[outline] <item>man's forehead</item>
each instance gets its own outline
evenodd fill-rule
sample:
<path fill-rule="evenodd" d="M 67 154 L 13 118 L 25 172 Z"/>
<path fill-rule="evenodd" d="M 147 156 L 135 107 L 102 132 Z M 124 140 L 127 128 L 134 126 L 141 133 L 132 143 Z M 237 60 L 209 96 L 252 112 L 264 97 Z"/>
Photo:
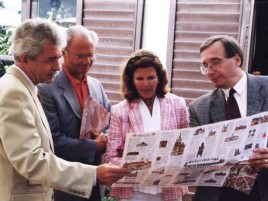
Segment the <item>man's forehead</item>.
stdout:
<path fill-rule="evenodd" d="M 216 57 L 214 58 L 220 57 L 220 58 L 225 56 L 225 50 L 223 44 L 219 41 L 217 42 L 216 42 L 212 44 L 206 48 L 200 53 L 201 57 L 201 58 L 206 57 L 212 57 L 210 58 Z"/>

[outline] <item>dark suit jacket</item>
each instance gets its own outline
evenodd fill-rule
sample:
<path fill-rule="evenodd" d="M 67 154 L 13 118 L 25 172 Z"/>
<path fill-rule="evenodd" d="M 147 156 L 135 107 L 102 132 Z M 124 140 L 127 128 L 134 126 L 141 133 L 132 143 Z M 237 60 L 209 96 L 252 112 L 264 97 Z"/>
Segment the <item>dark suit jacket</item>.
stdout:
<path fill-rule="evenodd" d="M 189 107 L 190 119 L 190 126 L 193 127 L 213 123 L 223 121 L 225 120 L 225 103 L 226 101 L 223 93 L 221 89 L 216 89 L 211 92 L 207 94 L 202 96 L 190 103 Z M 257 77 L 249 74 L 247 74 L 247 116 L 253 115 L 261 112 L 268 111 L 268 77 L 261 76 Z M 259 194 L 261 201 L 268 201 L 268 170 L 262 169 L 255 183 L 255 186 Z M 205 188 L 198 188 L 198 192 L 202 189 L 208 192 L 199 194 L 199 197 L 195 197 L 195 201 L 211 200 L 215 201 L 219 200 L 219 196 L 221 192 L 220 188 L 207 187 Z M 201 196 L 207 196 L 205 198 Z"/>
<path fill-rule="evenodd" d="M 81 141 L 79 137 L 82 118 L 82 113 L 74 91 L 69 80 L 62 69 L 56 76 L 54 82 L 51 84 L 40 84 L 38 87 L 39 93 L 41 97 L 41 101 L 51 129 L 56 155 L 66 160 L 84 163 L 86 164 L 97 165 L 96 158 L 96 142 L 90 139 Z M 88 76 L 88 83 L 90 96 L 102 105 L 110 112 L 110 104 L 100 82 L 92 77 Z M 60 200 L 69 201 L 67 200 L 80 201 L 84 199 L 63 193 L 56 192 L 55 201 Z"/>

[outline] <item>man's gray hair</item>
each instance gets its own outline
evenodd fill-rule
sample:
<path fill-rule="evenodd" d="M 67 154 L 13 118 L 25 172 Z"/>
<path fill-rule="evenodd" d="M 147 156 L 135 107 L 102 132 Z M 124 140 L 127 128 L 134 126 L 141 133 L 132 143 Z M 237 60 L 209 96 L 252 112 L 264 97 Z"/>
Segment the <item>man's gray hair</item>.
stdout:
<path fill-rule="evenodd" d="M 238 54 L 241 60 L 240 67 L 242 67 L 244 59 L 242 50 L 237 40 L 230 36 L 226 35 L 216 35 L 210 37 L 200 45 L 200 53 L 202 53 L 205 49 L 209 47 L 216 42 L 220 41 L 223 45 L 225 50 L 226 56 L 226 58 L 230 58 Z"/>
<path fill-rule="evenodd" d="M 65 49 L 67 49 L 71 42 L 73 37 L 78 33 L 79 34 L 83 37 L 88 38 L 93 44 L 95 47 L 98 44 L 99 38 L 96 32 L 92 31 L 93 30 L 88 30 L 88 29 L 81 25 L 76 25 L 69 27 L 66 31 L 67 43 Z"/>
<path fill-rule="evenodd" d="M 33 18 L 35 19 L 30 19 L 23 21 L 23 23 L 17 27 L 11 38 L 12 45 L 11 43 L 10 52 L 12 53 L 15 60 L 19 62 L 19 56 L 23 53 L 25 53 L 27 58 L 32 59 L 30 60 L 35 60 L 42 51 L 43 43 L 47 41 L 51 42 L 54 45 L 61 50 L 62 47 L 65 46 L 66 40 L 65 34 L 61 31 L 59 26 L 57 24 L 46 19 L 38 18 Z"/>

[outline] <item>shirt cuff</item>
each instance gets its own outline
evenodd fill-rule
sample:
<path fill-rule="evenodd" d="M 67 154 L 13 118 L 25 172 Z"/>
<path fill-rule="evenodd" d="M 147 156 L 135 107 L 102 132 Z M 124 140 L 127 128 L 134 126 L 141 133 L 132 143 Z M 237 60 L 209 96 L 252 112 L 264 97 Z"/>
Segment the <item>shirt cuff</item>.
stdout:
<path fill-rule="evenodd" d="M 95 172 L 95 174 L 93 182 L 93 186 L 96 186 L 97 184 L 97 166 L 94 166 Z"/>

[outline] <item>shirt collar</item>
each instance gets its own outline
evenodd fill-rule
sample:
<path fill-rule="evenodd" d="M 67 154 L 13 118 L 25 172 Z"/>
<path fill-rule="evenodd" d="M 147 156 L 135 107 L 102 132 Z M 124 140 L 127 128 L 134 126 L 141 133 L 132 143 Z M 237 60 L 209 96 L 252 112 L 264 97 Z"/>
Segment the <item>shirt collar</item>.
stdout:
<path fill-rule="evenodd" d="M 38 89 L 36 85 L 34 85 L 34 83 L 32 81 L 22 69 L 15 65 L 14 64 L 14 68 L 15 68 L 21 72 L 22 74 L 27 80 L 30 84 L 32 88 L 36 94 L 38 93 Z"/>
<path fill-rule="evenodd" d="M 72 86 L 75 86 L 82 83 L 87 82 L 87 76 L 88 75 L 84 74 L 82 81 L 79 80 L 75 78 L 69 73 L 64 64 L 62 66 L 65 73 L 70 81 Z"/>
<path fill-rule="evenodd" d="M 241 95 L 247 84 L 247 77 L 245 72 L 243 72 L 243 74 L 242 78 L 238 81 L 234 87 L 233 87 L 239 96 L 241 96 Z M 229 94 L 230 88 L 228 89 L 222 89 L 222 91 L 223 91 L 226 98 L 230 97 L 229 96 Z"/>

